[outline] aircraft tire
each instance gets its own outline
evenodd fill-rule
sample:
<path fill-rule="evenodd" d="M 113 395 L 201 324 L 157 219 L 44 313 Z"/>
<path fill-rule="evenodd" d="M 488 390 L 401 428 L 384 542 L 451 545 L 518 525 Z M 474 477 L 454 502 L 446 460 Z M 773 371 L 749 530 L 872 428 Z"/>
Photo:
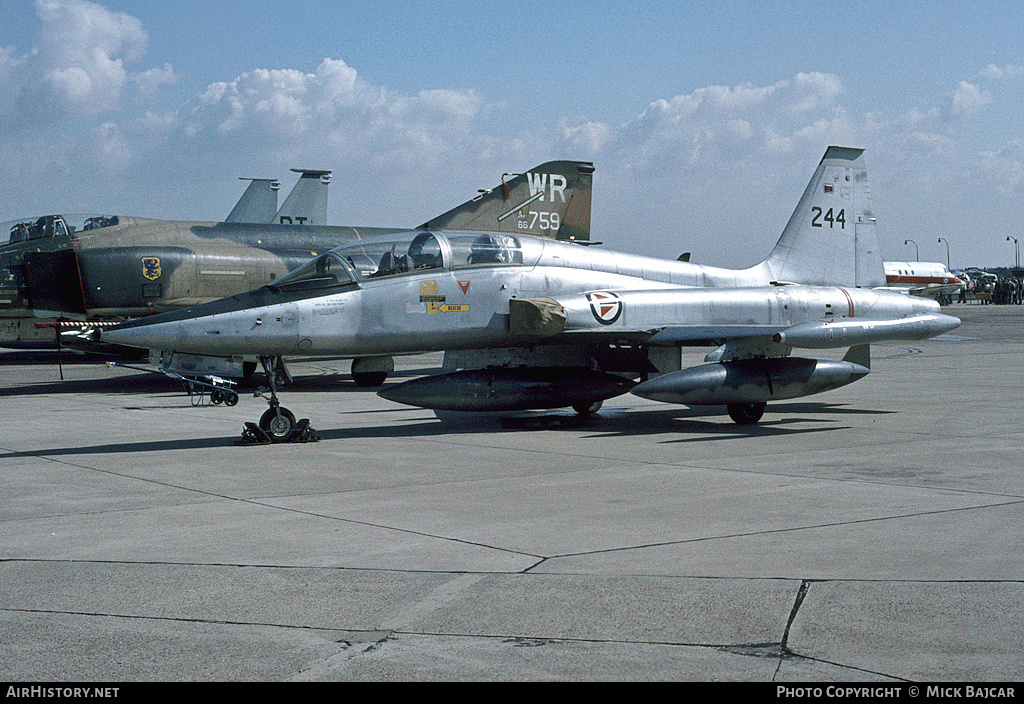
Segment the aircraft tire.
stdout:
<path fill-rule="evenodd" d="M 756 424 L 762 417 L 766 407 L 765 402 L 752 402 L 748 403 L 743 403 L 729 404 L 727 408 L 730 418 L 736 423 L 742 425 L 749 425 Z"/>
<path fill-rule="evenodd" d="M 296 431 L 296 420 L 294 416 L 288 409 L 281 407 L 275 408 L 271 407 L 261 416 L 259 427 L 271 438 L 272 442 L 287 442 Z"/>
<path fill-rule="evenodd" d="M 375 387 L 383 385 L 387 377 L 388 372 L 363 372 L 361 373 L 352 373 L 352 378 L 357 385 L 363 387 Z"/>
<path fill-rule="evenodd" d="M 573 410 L 578 414 L 582 416 L 587 416 L 596 413 L 602 406 L 604 402 L 601 401 L 590 403 L 579 403 L 572 406 Z"/>

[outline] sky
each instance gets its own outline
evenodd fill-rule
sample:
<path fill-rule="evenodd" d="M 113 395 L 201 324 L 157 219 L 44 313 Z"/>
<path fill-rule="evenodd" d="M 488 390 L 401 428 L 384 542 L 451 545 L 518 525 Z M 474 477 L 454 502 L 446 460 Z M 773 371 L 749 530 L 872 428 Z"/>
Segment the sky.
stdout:
<path fill-rule="evenodd" d="M 885 260 L 948 261 L 953 268 L 1013 266 L 1024 231 L 1024 4 L 1017 1 L 680 2 L 588 1 L 486 3 L 475 2 L 195 0 L 161 3 L 126 0 L 11 0 L 0 25 L 0 221 L 54 213 L 102 213 L 185 220 L 223 220 L 246 187 L 240 177 L 280 178 L 282 199 L 295 180 L 290 168 L 332 168 L 328 222 L 341 225 L 413 227 L 498 184 L 501 177 L 557 158 L 595 162 L 592 237 L 611 249 L 674 258 L 686 250 L 696 263 L 745 268 L 768 255 L 828 145 L 863 147 Z"/>

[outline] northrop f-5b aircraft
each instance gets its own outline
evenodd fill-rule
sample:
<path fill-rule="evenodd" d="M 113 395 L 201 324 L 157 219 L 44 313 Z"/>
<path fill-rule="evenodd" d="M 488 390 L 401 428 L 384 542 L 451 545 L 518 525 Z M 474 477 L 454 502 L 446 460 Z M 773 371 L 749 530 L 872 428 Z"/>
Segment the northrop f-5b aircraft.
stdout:
<path fill-rule="evenodd" d="M 378 393 L 393 401 L 434 409 L 493 411 L 570 407 L 590 413 L 604 400 L 629 392 L 649 399 L 689 405 L 725 405 L 737 424 L 757 423 L 769 401 L 800 397 L 841 387 L 869 374 L 870 342 L 926 339 L 954 329 L 961 321 L 941 313 L 935 301 L 881 289 L 886 283 L 861 149 L 829 147 L 773 251 L 760 263 L 742 271 L 651 258 L 514 234 L 422 230 L 361 240 L 333 249 L 264 288 L 207 304 L 123 324 L 101 334 L 119 344 L 212 357 L 251 356 L 259 358 L 272 381 L 270 405 L 257 427 L 272 441 L 292 440 L 297 432 L 294 415 L 279 404 L 273 382 L 283 357 L 324 356 L 372 358 L 445 350 L 446 372 L 389 386 Z M 682 345 L 717 345 L 702 365 L 681 369 Z M 848 348 L 839 361 L 793 356 L 794 349 Z"/>

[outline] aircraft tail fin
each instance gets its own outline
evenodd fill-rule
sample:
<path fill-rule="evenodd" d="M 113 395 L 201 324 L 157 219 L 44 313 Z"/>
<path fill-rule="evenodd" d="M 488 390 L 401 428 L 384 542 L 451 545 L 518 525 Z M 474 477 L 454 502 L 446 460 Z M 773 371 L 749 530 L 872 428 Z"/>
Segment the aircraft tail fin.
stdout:
<path fill-rule="evenodd" d="M 775 281 L 805 284 L 868 287 L 884 286 L 886 281 L 863 155 L 863 149 L 829 146 L 775 247 L 765 262 Z"/>
<path fill-rule="evenodd" d="M 281 183 L 275 179 L 243 178 L 239 180 L 249 180 L 250 184 L 225 220 L 225 222 L 260 223 L 270 223 L 274 221 L 274 217 L 277 210 L 277 193 Z"/>
<path fill-rule="evenodd" d="M 273 218 L 272 223 L 281 224 L 326 225 L 328 193 L 328 187 L 332 170 L 291 169 L 300 174 L 300 178 L 287 197 L 284 203 Z"/>
<path fill-rule="evenodd" d="M 590 241 L 592 175 L 595 169 L 591 162 L 553 161 L 538 166 L 525 173 L 516 175 L 505 174 L 498 186 L 483 191 L 475 198 L 421 225 L 420 229 L 472 230 L 532 235 L 562 240 Z"/>

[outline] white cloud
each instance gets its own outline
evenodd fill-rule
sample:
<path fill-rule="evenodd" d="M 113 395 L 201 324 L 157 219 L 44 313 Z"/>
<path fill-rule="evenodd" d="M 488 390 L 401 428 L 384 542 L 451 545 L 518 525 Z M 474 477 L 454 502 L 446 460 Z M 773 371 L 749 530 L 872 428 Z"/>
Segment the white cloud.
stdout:
<path fill-rule="evenodd" d="M 464 150 L 467 144 L 477 140 L 477 123 L 486 108 L 478 92 L 446 89 L 424 90 L 415 95 L 406 95 L 364 82 L 343 60 L 327 58 L 311 73 L 294 70 L 254 70 L 240 75 L 231 81 L 212 84 L 186 109 L 187 122 L 182 135 L 217 151 L 240 141 L 256 144 L 287 159 L 301 159 L 316 155 L 340 166 L 352 164 L 431 162 L 442 155 Z"/>
<path fill-rule="evenodd" d="M 749 83 L 732 88 L 725 86 L 710 86 L 699 89 L 690 94 L 676 96 L 668 100 L 655 101 L 642 117 L 657 117 L 677 123 L 684 120 L 696 124 L 707 124 L 738 116 L 753 117 L 767 110 L 774 117 L 781 115 L 796 115 L 830 105 L 842 90 L 841 80 L 835 75 L 819 73 L 800 73 L 792 79 L 780 81 L 770 86 L 759 87 Z"/>
<path fill-rule="evenodd" d="M 979 80 L 985 79 L 994 80 L 1004 79 L 1024 75 L 1024 67 L 1007 64 L 1001 67 L 990 64 L 977 74 L 976 79 Z"/>
<path fill-rule="evenodd" d="M 804 74 L 766 86 L 708 86 L 683 95 L 653 101 L 639 116 L 618 127 L 595 121 L 533 125 L 513 135 L 488 133 L 486 117 L 494 110 L 477 91 L 433 88 L 410 95 L 367 83 L 343 60 L 326 58 L 311 72 L 290 69 L 256 69 L 210 85 L 175 113 L 107 120 L 93 128 L 88 138 L 66 149 L 61 159 L 92 161 L 87 170 L 107 180 L 118 174 L 131 182 L 165 184 L 176 178 L 200 190 L 204 180 L 227 173 L 250 174 L 265 168 L 274 176 L 287 166 L 335 169 L 335 189 L 344 189 L 347 202 L 357 201 L 367 216 L 347 212 L 345 222 L 388 222 L 391 200 L 380 197 L 380 182 L 402 187 L 407 209 L 426 220 L 478 187 L 495 185 L 480 179 L 554 158 L 587 159 L 597 162 L 601 188 L 616 194 L 616 203 L 644 203 L 652 194 L 660 197 L 656 208 L 644 212 L 654 223 L 674 221 L 696 202 L 707 206 L 700 218 L 711 212 L 711 202 L 735 193 L 736 185 L 760 172 L 762 180 L 777 182 L 779 154 L 797 170 L 819 157 L 822 146 L 857 131 L 836 101 L 843 87 L 836 75 Z M 175 78 L 169 66 L 138 74 L 134 81 L 156 87 Z M 732 216 L 752 218 L 753 202 L 748 199 Z M 402 186 L 398 184 L 429 184 L 429 188 Z"/>
<path fill-rule="evenodd" d="M 72 118 L 91 117 L 124 108 L 128 87 L 135 85 L 138 99 L 152 100 L 160 86 L 177 81 L 170 64 L 135 74 L 126 66 L 141 59 L 145 53 L 148 36 L 138 19 L 124 13 L 113 12 L 100 5 L 84 0 L 36 0 L 36 13 L 42 25 L 31 51 L 22 56 L 16 56 L 11 48 L 0 49 L 0 86 L 5 96 L 12 96 L 2 113 L 8 129 L 19 132 L 31 131 Z"/>
<path fill-rule="evenodd" d="M 179 78 L 170 63 L 166 63 L 161 67 L 156 67 L 132 76 L 132 80 L 135 84 L 138 92 L 145 102 L 153 102 L 162 86 L 176 84 Z"/>
<path fill-rule="evenodd" d="M 983 107 L 993 102 L 991 94 L 987 91 L 982 90 L 976 85 L 962 80 L 949 95 L 951 104 L 950 111 L 955 116 L 967 116 L 975 114 Z"/>
<path fill-rule="evenodd" d="M 558 126 L 558 140 L 565 144 L 570 152 L 582 155 L 590 155 L 601 151 L 614 137 L 614 130 L 605 123 L 590 121 L 575 125 L 570 125 L 566 120 L 561 119 Z"/>
<path fill-rule="evenodd" d="M 8 99 L 0 109 L 0 122 L 19 127 L 0 136 L 0 179 L 14 184 L 24 203 L 44 198 L 35 184 L 45 181 L 82 210 L 111 207 L 96 194 L 129 198 L 132 212 L 160 217 L 222 218 L 239 194 L 235 176 L 286 176 L 288 167 L 333 168 L 332 218 L 335 222 L 414 225 L 472 196 L 477 187 L 494 186 L 503 171 L 522 169 L 552 158 L 595 161 L 594 235 L 626 248 L 651 253 L 693 251 L 696 260 L 747 266 L 771 247 L 827 144 L 867 147 L 881 213 L 895 202 L 899 212 L 931 214 L 941 224 L 949 192 L 972 192 L 973 201 L 1024 191 L 1021 144 L 968 146 L 958 123 L 1002 100 L 992 82 L 1024 73 L 1015 65 L 990 66 L 929 103 L 895 117 L 877 113 L 851 114 L 843 103 L 844 83 L 835 73 L 802 73 L 768 84 L 710 85 L 672 96 L 651 96 L 623 125 L 587 119 L 529 123 L 514 132 L 494 128 L 490 118 L 509 109 L 476 91 L 433 85 L 409 94 L 369 82 L 342 59 L 326 58 L 311 70 L 259 68 L 208 85 L 185 104 L 158 112 L 145 110 L 178 77 L 171 64 L 132 70 L 144 55 L 148 36 L 136 19 L 84 0 L 40 0 L 36 8 L 43 26 L 28 53 L 0 47 L 0 89 Z M 901 227 L 880 229 L 901 235 L 924 222 L 908 217 Z"/>
<path fill-rule="evenodd" d="M 1000 193 L 1007 194 L 1014 192 L 1024 183 L 1024 142 L 1017 140 L 1006 145 L 999 152 L 984 152 L 979 155 L 979 162 L 984 172 Z"/>
<path fill-rule="evenodd" d="M 831 134 L 851 132 L 847 120 L 836 100 L 843 88 L 838 76 L 820 73 L 802 73 L 792 78 L 769 85 L 707 86 L 686 94 L 655 100 L 637 117 L 616 129 L 592 122 L 576 127 L 562 127 L 567 142 L 589 146 L 589 158 L 614 161 L 623 170 L 655 177 L 668 171 L 715 169 L 731 170 L 750 154 L 789 152 L 802 142 L 815 142 Z"/>
<path fill-rule="evenodd" d="M 138 118 L 124 122 L 107 121 L 92 128 L 89 133 L 88 138 L 73 146 L 75 158 L 84 162 L 89 161 L 92 169 L 103 174 L 104 179 L 132 168 L 139 160 L 140 155 L 153 155 L 154 145 L 163 145 L 177 125 L 177 117 L 172 113 L 162 113 L 148 112 Z"/>
<path fill-rule="evenodd" d="M 44 25 L 38 36 L 41 78 L 54 103 L 75 112 L 93 114 L 118 107 L 125 86 L 130 78 L 124 62 L 139 59 L 144 54 L 148 37 L 138 20 L 123 13 L 114 13 L 99 5 L 83 0 L 37 0 L 36 10 Z"/>
<path fill-rule="evenodd" d="M 3 120 L 2 124 L 12 120 L 19 113 L 20 96 L 24 82 L 23 76 L 28 57 L 16 56 L 14 47 L 0 47 L 0 95 L 5 96 L 0 102 L 0 116 Z"/>

